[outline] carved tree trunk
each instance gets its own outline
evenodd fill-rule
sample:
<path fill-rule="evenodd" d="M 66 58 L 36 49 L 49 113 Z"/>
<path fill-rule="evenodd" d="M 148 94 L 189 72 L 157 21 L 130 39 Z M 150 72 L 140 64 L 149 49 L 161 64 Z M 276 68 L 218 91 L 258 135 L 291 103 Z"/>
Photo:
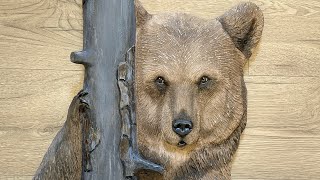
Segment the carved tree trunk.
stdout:
<path fill-rule="evenodd" d="M 117 85 L 117 69 L 120 62 L 124 61 L 126 52 L 134 45 L 135 29 L 134 2 L 131 0 L 83 0 L 83 17 L 84 21 L 83 32 L 83 50 L 79 52 L 75 52 L 71 54 L 71 62 L 85 65 L 85 74 L 83 90 L 74 100 L 69 107 L 69 114 L 65 125 L 55 138 L 43 160 L 36 174 L 34 179 L 78 179 L 81 177 L 83 179 L 125 179 L 123 171 L 123 166 L 120 159 L 120 154 L 119 147 L 121 135 L 121 123 L 119 113 L 119 93 Z M 75 121 L 78 126 L 77 131 L 67 132 L 66 129 L 74 129 L 76 127 L 68 124 Z M 87 107 L 83 112 L 79 106 Z M 81 142 L 77 144 L 70 141 Z M 82 119 L 78 117 L 86 115 Z M 78 138 L 76 141 L 74 137 Z"/>
<path fill-rule="evenodd" d="M 83 51 L 70 54 L 73 62 L 85 65 L 85 77 L 83 90 L 88 93 L 85 99 L 89 105 L 92 115 L 90 121 L 91 125 L 87 126 L 87 128 L 83 128 L 84 137 L 83 144 L 83 162 L 84 168 L 83 175 L 83 179 L 124 179 L 123 171 L 123 167 L 120 160 L 119 149 L 120 139 L 121 135 L 119 111 L 119 96 L 116 77 L 118 64 L 124 60 L 126 51 L 134 45 L 135 32 L 134 21 L 135 23 L 133 1 L 129 0 L 83 0 L 83 10 L 84 26 L 83 30 L 84 38 Z M 97 140 L 91 138 L 100 137 L 100 142 L 94 151 Z"/>
<path fill-rule="evenodd" d="M 134 179 L 134 173 L 140 169 L 148 169 L 162 172 L 163 168 L 141 158 L 138 152 L 136 137 L 135 108 L 133 87 L 134 77 L 134 54 L 135 32 L 135 25 L 134 0 L 83 0 L 83 14 L 84 24 L 83 31 L 84 37 L 83 50 L 79 52 L 75 52 L 71 53 L 71 62 L 85 65 L 85 74 L 83 90 L 74 98 L 69 108 L 68 116 L 66 122 L 53 141 L 48 150 L 36 173 L 34 179 L 83 179 L 87 180 L 92 179 L 96 180 L 103 179 L 111 180 Z"/>

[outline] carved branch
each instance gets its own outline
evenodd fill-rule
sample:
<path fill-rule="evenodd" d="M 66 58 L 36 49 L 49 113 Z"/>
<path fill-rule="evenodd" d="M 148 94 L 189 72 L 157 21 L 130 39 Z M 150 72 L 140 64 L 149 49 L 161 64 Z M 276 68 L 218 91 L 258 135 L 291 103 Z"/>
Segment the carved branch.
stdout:
<path fill-rule="evenodd" d="M 128 178 L 134 178 L 134 173 L 141 169 L 145 169 L 163 173 L 164 169 L 162 166 L 153 163 L 149 161 L 142 158 L 139 153 L 137 145 L 137 133 L 136 124 L 135 107 L 134 86 L 133 81 L 134 83 L 134 46 L 126 53 L 126 61 L 121 63 L 118 68 L 118 85 L 120 93 L 120 101 L 119 106 L 122 122 L 122 127 L 121 150 L 121 158 L 124 164 L 125 169 L 125 176 Z"/>

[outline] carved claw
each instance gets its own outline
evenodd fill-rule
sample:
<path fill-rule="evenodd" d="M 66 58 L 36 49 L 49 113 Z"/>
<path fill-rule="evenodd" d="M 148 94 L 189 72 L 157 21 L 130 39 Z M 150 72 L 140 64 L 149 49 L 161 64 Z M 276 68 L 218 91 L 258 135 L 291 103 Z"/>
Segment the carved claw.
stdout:
<path fill-rule="evenodd" d="M 134 173 L 142 169 L 150 170 L 161 173 L 165 172 L 163 167 L 148 160 L 143 159 L 139 154 L 138 152 L 134 152 L 130 146 L 128 153 L 127 151 L 127 156 L 125 160 L 124 159 L 125 167 L 125 173 L 126 177 L 130 177 L 134 176 Z"/>
<path fill-rule="evenodd" d="M 88 101 L 83 98 L 84 97 L 79 97 L 80 103 L 84 104 L 88 109 L 89 107 L 89 103 L 87 102 Z"/>
<path fill-rule="evenodd" d="M 150 170 L 161 173 L 161 175 L 164 171 L 164 168 L 160 165 L 154 163 L 150 161 L 144 159 L 139 155 L 134 154 L 135 157 L 134 158 L 135 163 L 137 167 L 137 169 L 145 169 Z"/>
<path fill-rule="evenodd" d="M 79 91 L 77 95 L 78 97 L 82 97 L 89 94 L 87 93 L 89 92 L 87 92 L 82 89 L 82 90 Z"/>
<path fill-rule="evenodd" d="M 81 90 L 76 96 L 76 97 L 80 102 L 80 104 L 86 108 L 90 109 L 88 108 L 90 107 L 88 102 L 85 98 L 86 94 L 87 96 L 88 94 L 89 93 L 83 90 Z"/>

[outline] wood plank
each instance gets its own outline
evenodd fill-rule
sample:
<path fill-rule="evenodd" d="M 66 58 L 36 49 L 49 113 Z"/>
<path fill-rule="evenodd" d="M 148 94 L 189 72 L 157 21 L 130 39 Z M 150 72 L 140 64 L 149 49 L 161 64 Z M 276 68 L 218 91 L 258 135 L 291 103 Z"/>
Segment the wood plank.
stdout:
<path fill-rule="evenodd" d="M 320 126 L 320 77 L 287 77 L 265 76 L 251 76 L 246 78 L 248 93 L 248 127 L 266 129 L 289 131 L 293 133 L 307 132 L 311 134 L 315 133 L 319 134 Z"/>
<path fill-rule="evenodd" d="M 39 126 L 48 126 L 48 123 L 57 122 L 63 122 L 65 119 L 69 105 L 73 97 L 81 88 L 83 77 L 83 71 L 66 71 L 40 70 L 6 69 L 6 71 L 0 71 L 0 76 L 2 77 L 0 80 L 0 127 L 4 128 L 8 128 L 12 127 L 17 128 L 27 128 Z"/>
<path fill-rule="evenodd" d="M 0 6 L 0 99 L 0 153 L 2 154 L 0 158 L 0 179 L 31 179 L 42 158 L 53 138 L 64 122 L 67 114 L 68 107 L 73 97 L 81 88 L 83 80 L 83 70 L 82 66 L 71 63 L 69 57 L 71 52 L 82 49 L 82 17 L 81 0 L 70 1 L 48 0 L 3 0 Z"/>
<path fill-rule="evenodd" d="M 5 59 L 1 60 L 0 69 L 12 68 L 29 69 L 35 69 L 80 70 L 79 66 L 70 63 L 69 57 L 71 51 L 82 49 L 82 19 L 81 0 L 69 2 L 54 0 L 45 0 L 43 1 L 33 0 L 21 1 L 22 5 L 17 1 L 9 1 L 4 5 L 0 7 L 0 57 L 5 57 Z"/>
<path fill-rule="evenodd" d="M 298 42 L 285 43 L 279 42 L 262 42 L 260 46 L 260 51 L 258 55 L 256 60 L 249 62 L 250 66 L 249 71 L 249 75 L 262 75 L 266 76 L 270 75 L 275 76 L 286 76 L 288 77 L 293 76 L 316 77 L 320 77 L 320 70 L 319 72 L 320 64 L 319 58 L 320 56 L 320 39 L 319 41 L 319 45 L 310 44 L 314 42 L 308 42 L 304 43 Z M 320 38 L 320 30 L 318 35 Z"/>
<path fill-rule="evenodd" d="M 33 176 L 52 140 L 55 136 L 57 132 L 62 126 L 62 124 L 59 125 L 46 127 L 33 127 L 21 129 L 17 127 L 15 128 L 1 128 L 0 132 L 0 136 L 2 139 L 0 145 L 2 156 L 1 154 L 0 160 L 1 164 L 0 177 L 11 176 Z"/>
<path fill-rule="evenodd" d="M 319 178 L 320 171 L 319 167 L 320 159 L 319 145 L 320 141 L 320 137 L 282 137 L 270 134 L 268 135 L 248 135 L 247 133 L 254 133 L 248 128 L 245 135 L 242 139 L 239 151 L 237 153 L 237 157 L 233 165 L 232 174 L 233 179 L 285 179 L 314 180 Z"/>
<path fill-rule="evenodd" d="M 232 177 L 237 180 L 254 179 L 319 179 L 320 153 L 320 59 L 320 1 L 314 0 L 284 0 L 278 1 L 254 0 L 264 10 L 265 18 L 265 27 L 259 54 L 255 61 L 250 61 L 248 75 L 246 79 L 248 90 L 248 124 L 233 166 Z M 82 19 L 81 0 L 70 1 L 50 0 L 2 0 L 0 7 L 0 152 L 0 179 L 31 179 L 42 158 L 53 138 L 64 122 L 69 104 L 73 96 L 80 90 L 83 74 L 82 67 L 71 63 L 69 59 L 70 52 L 82 49 Z M 178 0 L 159 0 L 155 1 L 141 0 L 150 13 L 169 12 L 187 12 L 206 18 L 212 18 L 218 16 L 240 1 Z"/>
<path fill-rule="evenodd" d="M 29 180 L 33 178 L 33 176 L 4 176 L 0 177 L 1 180 Z"/>
<path fill-rule="evenodd" d="M 248 91 L 248 124 L 241 141 L 239 150 L 235 159 L 232 172 L 233 179 L 317 179 L 320 172 L 319 166 L 320 162 L 320 148 L 319 144 L 320 140 L 320 78 L 316 77 L 287 77 L 265 76 L 248 76 L 246 80 Z"/>

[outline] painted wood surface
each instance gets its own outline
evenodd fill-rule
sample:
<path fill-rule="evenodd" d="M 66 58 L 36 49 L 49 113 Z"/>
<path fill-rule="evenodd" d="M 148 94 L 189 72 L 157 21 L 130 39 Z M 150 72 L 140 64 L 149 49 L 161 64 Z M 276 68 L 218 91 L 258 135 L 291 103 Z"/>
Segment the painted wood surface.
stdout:
<path fill-rule="evenodd" d="M 248 91 L 248 124 L 241 142 L 233 167 L 232 173 L 233 179 L 239 180 L 252 179 L 319 179 L 320 168 L 320 2 L 315 0 L 300 1 L 296 0 L 286 0 L 276 1 L 262 0 L 253 2 L 257 3 L 264 12 L 265 20 L 265 26 L 259 53 L 254 61 L 250 61 L 246 71 L 246 79 Z M 69 56 L 72 51 L 82 50 L 82 17 L 81 0 L 2 0 L 0 8 L 0 179 L 31 179 L 49 145 L 65 120 L 69 104 L 74 96 L 81 89 L 83 80 L 83 66 L 70 63 Z M 187 12 L 206 18 L 213 18 L 221 14 L 240 1 L 222 0 L 211 1 L 207 0 L 141 0 L 147 10 L 152 13 L 167 12 Z"/>

